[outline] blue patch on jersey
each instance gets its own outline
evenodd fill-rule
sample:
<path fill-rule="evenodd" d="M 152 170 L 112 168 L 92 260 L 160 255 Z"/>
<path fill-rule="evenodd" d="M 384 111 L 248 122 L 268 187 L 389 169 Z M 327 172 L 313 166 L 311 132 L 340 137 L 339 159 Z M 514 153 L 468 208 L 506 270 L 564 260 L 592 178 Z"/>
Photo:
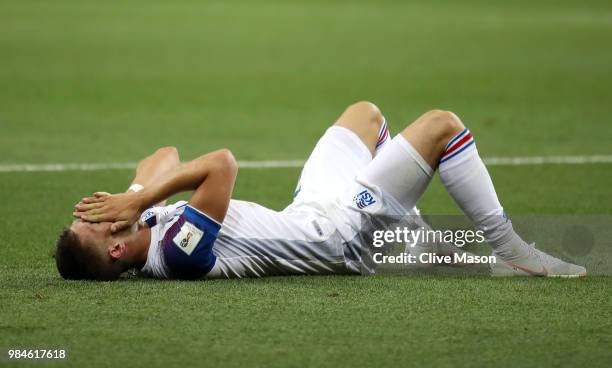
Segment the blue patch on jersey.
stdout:
<path fill-rule="evenodd" d="M 221 226 L 216 222 L 203 213 L 187 205 L 184 211 L 166 233 L 162 240 L 162 250 L 164 260 L 171 278 L 186 279 L 195 279 L 200 278 L 208 273 L 214 266 L 216 258 L 212 251 L 214 243 L 217 237 Z"/>
<path fill-rule="evenodd" d="M 150 208 L 142 214 L 141 219 L 144 222 L 151 228 L 157 224 L 157 219 L 155 215 L 155 211 L 154 210 Z"/>
<path fill-rule="evenodd" d="M 376 203 L 376 201 L 370 192 L 366 189 L 355 196 L 353 200 L 358 209 L 363 209 L 375 203 Z"/>

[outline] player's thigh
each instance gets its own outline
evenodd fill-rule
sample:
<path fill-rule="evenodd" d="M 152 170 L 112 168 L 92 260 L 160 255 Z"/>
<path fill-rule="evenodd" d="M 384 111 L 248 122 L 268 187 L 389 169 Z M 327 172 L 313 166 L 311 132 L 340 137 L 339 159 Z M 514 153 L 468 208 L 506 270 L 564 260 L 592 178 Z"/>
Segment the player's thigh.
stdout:
<path fill-rule="evenodd" d="M 371 152 L 374 154 L 378 140 L 378 133 L 384 121 L 384 118 L 379 108 L 371 102 L 362 101 L 351 105 L 342 113 L 335 124 L 336 126 L 340 126 L 348 129 L 355 133 Z"/>

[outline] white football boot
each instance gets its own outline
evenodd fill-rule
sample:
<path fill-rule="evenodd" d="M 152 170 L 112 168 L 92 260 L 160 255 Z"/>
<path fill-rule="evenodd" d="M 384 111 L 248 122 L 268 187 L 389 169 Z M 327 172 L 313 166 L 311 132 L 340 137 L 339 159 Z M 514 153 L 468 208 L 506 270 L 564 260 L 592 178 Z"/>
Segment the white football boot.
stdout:
<path fill-rule="evenodd" d="M 562 277 L 566 278 L 583 277 L 587 275 L 587 271 L 584 267 L 563 261 L 544 252 L 535 248 L 535 244 L 531 244 L 527 246 L 526 251 L 516 252 L 511 255 L 505 254 L 503 257 L 494 250 L 493 254 L 496 258 L 496 262 L 490 264 L 491 276 L 530 276 L 553 277 Z"/>

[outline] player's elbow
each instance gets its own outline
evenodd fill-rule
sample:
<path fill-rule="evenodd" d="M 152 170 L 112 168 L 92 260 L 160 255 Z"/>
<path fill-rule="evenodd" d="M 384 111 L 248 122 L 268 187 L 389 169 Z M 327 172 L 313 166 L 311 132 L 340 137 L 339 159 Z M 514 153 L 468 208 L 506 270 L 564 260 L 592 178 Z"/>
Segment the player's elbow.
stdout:
<path fill-rule="evenodd" d="M 228 149 L 222 149 L 215 152 L 214 160 L 216 169 L 230 176 L 236 177 L 238 169 L 238 165 L 236 160 L 232 152 Z"/>
<path fill-rule="evenodd" d="M 178 150 L 176 147 L 172 146 L 165 146 L 167 147 L 162 147 L 158 149 L 157 148 L 156 154 L 159 155 L 169 157 L 178 158 L 179 156 Z"/>

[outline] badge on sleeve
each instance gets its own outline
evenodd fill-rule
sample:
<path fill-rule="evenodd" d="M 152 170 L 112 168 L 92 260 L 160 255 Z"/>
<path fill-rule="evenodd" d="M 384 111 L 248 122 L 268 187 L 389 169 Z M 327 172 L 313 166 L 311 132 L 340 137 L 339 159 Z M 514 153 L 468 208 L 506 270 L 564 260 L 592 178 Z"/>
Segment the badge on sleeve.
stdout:
<path fill-rule="evenodd" d="M 154 208 L 150 208 L 144 212 L 141 216 L 138 222 L 140 226 L 144 226 L 146 222 L 150 228 L 157 224 L 156 215 L 156 211 Z"/>
<path fill-rule="evenodd" d="M 204 232 L 188 222 L 185 222 L 178 233 L 173 239 L 173 241 L 178 247 L 180 249 L 188 255 L 190 255 L 196 247 L 203 236 Z"/>

